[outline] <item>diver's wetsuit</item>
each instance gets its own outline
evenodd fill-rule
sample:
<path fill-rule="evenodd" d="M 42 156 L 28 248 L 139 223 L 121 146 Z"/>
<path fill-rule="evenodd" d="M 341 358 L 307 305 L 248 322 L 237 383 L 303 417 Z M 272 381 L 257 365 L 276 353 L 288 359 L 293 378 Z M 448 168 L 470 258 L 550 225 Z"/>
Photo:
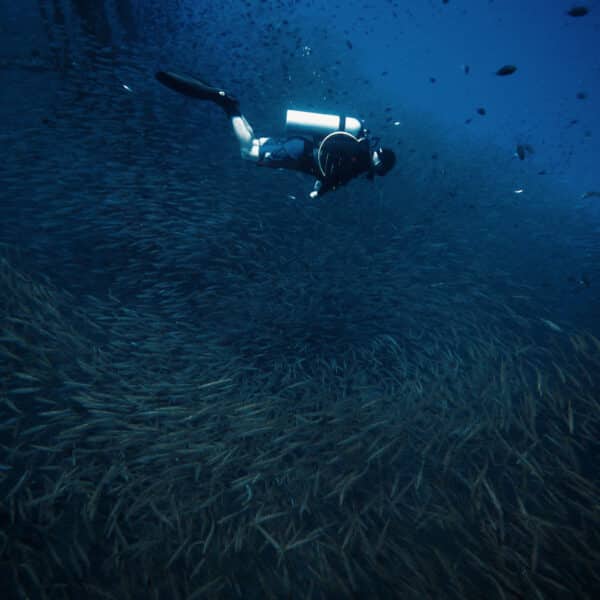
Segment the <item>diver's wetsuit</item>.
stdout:
<path fill-rule="evenodd" d="M 316 176 L 318 171 L 314 156 L 314 143 L 303 137 L 279 138 L 273 138 L 269 137 L 264 139 L 260 147 L 259 156 L 257 162 L 259 166 L 297 170 Z"/>
<path fill-rule="evenodd" d="M 347 148 L 339 148 L 340 153 L 330 153 L 321 160 L 325 173 L 319 166 L 319 160 L 318 156 L 320 140 L 316 142 L 300 136 L 286 138 L 261 138 L 258 155 L 255 159 L 258 166 L 296 170 L 309 174 L 317 178 L 314 190 L 317 195 L 321 195 L 346 183 L 351 179 L 363 173 L 368 173 L 369 178 L 372 178 L 372 166 L 370 154 L 369 138 L 361 138 L 358 144 L 354 143 Z"/>

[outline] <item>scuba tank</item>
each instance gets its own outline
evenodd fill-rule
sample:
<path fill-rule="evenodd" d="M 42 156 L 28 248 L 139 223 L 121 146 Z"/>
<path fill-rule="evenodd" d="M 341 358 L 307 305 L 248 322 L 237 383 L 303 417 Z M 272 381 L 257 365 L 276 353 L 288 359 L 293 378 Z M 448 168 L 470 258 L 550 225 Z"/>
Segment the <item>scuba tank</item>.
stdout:
<path fill-rule="evenodd" d="M 291 136 L 296 135 L 303 137 L 320 139 L 336 131 L 342 131 L 357 137 L 364 133 L 363 124 L 357 119 L 353 117 L 335 115 L 293 110 L 288 109 L 286 113 L 286 134 Z"/>

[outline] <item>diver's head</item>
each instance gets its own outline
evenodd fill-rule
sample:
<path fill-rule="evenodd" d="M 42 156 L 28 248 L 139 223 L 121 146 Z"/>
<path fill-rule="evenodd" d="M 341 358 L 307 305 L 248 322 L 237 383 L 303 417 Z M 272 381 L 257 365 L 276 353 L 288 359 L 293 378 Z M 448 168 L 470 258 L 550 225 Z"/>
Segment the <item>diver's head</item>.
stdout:
<path fill-rule="evenodd" d="M 372 155 L 373 169 L 376 174 L 382 176 L 386 175 L 394 166 L 396 161 L 395 153 L 391 149 L 378 147 L 380 148 L 373 151 Z"/>

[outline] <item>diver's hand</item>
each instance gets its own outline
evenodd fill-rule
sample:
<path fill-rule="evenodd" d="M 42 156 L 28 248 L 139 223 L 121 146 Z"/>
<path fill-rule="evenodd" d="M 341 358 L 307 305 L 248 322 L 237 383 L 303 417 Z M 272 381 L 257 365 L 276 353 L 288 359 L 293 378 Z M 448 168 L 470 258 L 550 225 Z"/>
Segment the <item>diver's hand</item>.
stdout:
<path fill-rule="evenodd" d="M 312 200 L 313 199 L 317 198 L 320 192 L 322 187 L 322 183 L 320 180 L 316 180 L 314 184 L 313 189 L 310 193 L 309 196 Z"/>

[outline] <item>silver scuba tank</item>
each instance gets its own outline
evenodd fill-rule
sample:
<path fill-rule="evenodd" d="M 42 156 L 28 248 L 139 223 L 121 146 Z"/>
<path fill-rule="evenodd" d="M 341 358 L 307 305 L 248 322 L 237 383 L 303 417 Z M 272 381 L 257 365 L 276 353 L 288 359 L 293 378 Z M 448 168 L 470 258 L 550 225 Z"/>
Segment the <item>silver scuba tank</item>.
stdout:
<path fill-rule="evenodd" d="M 356 137 L 358 137 L 363 131 L 363 125 L 359 120 L 353 117 L 317 113 L 288 109 L 286 115 L 286 134 L 290 136 L 295 135 L 314 138 L 321 138 L 336 131 L 344 131 Z"/>

